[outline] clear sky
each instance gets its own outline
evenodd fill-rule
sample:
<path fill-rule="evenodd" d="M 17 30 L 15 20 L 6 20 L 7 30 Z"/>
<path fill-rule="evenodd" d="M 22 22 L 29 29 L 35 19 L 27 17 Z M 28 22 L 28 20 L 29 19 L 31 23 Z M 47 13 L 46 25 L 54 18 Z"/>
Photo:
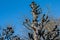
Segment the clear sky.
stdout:
<path fill-rule="evenodd" d="M 30 16 L 31 18 L 30 14 L 31 16 L 31 9 L 29 5 L 32 1 L 33 0 L 0 0 L 0 25 L 1 27 L 5 27 L 6 25 L 11 24 L 15 25 L 14 29 L 15 28 L 17 31 L 16 32 L 18 35 L 20 31 L 20 34 L 24 33 L 22 32 L 23 30 L 26 34 L 26 30 L 22 24 L 24 17 L 25 14 L 28 18 Z M 57 18 L 60 17 L 60 0 L 35 0 L 35 2 L 41 6 L 41 8 L 45 10 L 47 8 L 47 4 L 48 6 L 49 4 L 50 12 L 49 14 Z"/>

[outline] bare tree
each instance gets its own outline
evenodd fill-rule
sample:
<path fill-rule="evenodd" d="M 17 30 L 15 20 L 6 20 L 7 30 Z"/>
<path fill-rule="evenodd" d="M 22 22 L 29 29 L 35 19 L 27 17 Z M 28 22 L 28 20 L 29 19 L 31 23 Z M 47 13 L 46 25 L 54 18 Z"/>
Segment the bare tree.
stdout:
<path fill-rule="evenodd" d="M 32 15 L 33 15 L 33 19 L 32 19 L 32 22 L 30 21 L 30 19 L 25 19 L 25 21 L 23 23 L 24 26 L 28 29 L 31 30 L 31 33 L 28 33 L 30 40 L 42 40 L 43 39 L 43 40 L 59 40 L 59 39 L 56 39 L 57 37 L 59 37 L 59 29 L 57 29 L 57 27 L 58 26 L 54 20 L 50 20 L 48 16 L 46 16 L 46 14 L 42 14 L 42 9 L 41 8 L 39 8 L 39 5 L 36 4 L 35 2 L 33 2 L 30 4 L 30 6 L 32 8 Z M 38 18 L 40 18 L 39 15 L 41 15 L 42 17 L 41 20 L 38 20 Z M 31 34 L 31 33 L 33 33 Z M 41 39 L 41 38 L 43 38 Z M 41 14 L 42 14 L 42 15 Z"/>
<path fill-rule="evenodd" d="M 60 40 L 60 31 L 58 27 L 60 26 L 60 21 L 59 23 L 60 19 L 58 20 L 54 20 L 56 19 L 52 20 L 51 17 L 50 19 L 48 15 L 44 14 L 42 14 L 43 10 L 42 12 L 42 8 L 38 7 L 40 6 L 38 5 L 33 1 L 30 5 L 30 6 L 32 10 L 32 14 L 33 18 L 31 22 L 29 18 L 28 20 L 27 17 L 24 22 L 23 23 L 23 24 L 27 29 L 31 31 L 31 32 L 28 33 L 28 38 L 25 37 L 26 39 L 31 40 Z M 18 35 L 14 35 L 14 31 L 15 32 L 12 26 L 7 26 L 9 27 L 4 28 L 1 33 L 2 33 L 0 36 L 0 40 L 26 40 L 24 38 L 20 39 L 22 38 Z"/>
<path fill-rule="evenodd" d="M 14 35 L 14 28 L 13 30 L 12 26 L 8 26 L 7 28 L 4 28 L 0 37 L 0 40 L 20 40 L 20 36 L 19 38 L 18 35 Z"/>

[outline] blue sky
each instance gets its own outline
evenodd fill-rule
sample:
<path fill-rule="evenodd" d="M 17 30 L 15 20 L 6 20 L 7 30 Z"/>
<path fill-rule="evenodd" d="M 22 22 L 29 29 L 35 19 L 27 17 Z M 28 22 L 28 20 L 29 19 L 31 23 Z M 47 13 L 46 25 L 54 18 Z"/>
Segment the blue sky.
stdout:
<path fill-rule="evenodd" d="M 31 9 L 29 5 L 32 1 L 33 0 L 0 0 L 0 25 L 1 27 L 5 27 L 7 25 L 11 24 L 15 25 L 16 32 L 18 35 L 20 31 L 21 33 L 20 34 L 24 33 L 22 32 L 23 30 L 26 34 L 26 30 L 22 24 L 24 17 L 25 14 L 28 18 L 30 16 L 31 19 Z M 49 5 L 50 11 L 50 13 L 49 14 L 57 18 L 60 17 L 60 0 L 35 0 L 35 2 L 41 6 L 42 9 L 43 7 L 44 11 L 47 7 L 47 5 Z M 46 12 L 45 11 L 45 13 L 46 13 Z"/>

